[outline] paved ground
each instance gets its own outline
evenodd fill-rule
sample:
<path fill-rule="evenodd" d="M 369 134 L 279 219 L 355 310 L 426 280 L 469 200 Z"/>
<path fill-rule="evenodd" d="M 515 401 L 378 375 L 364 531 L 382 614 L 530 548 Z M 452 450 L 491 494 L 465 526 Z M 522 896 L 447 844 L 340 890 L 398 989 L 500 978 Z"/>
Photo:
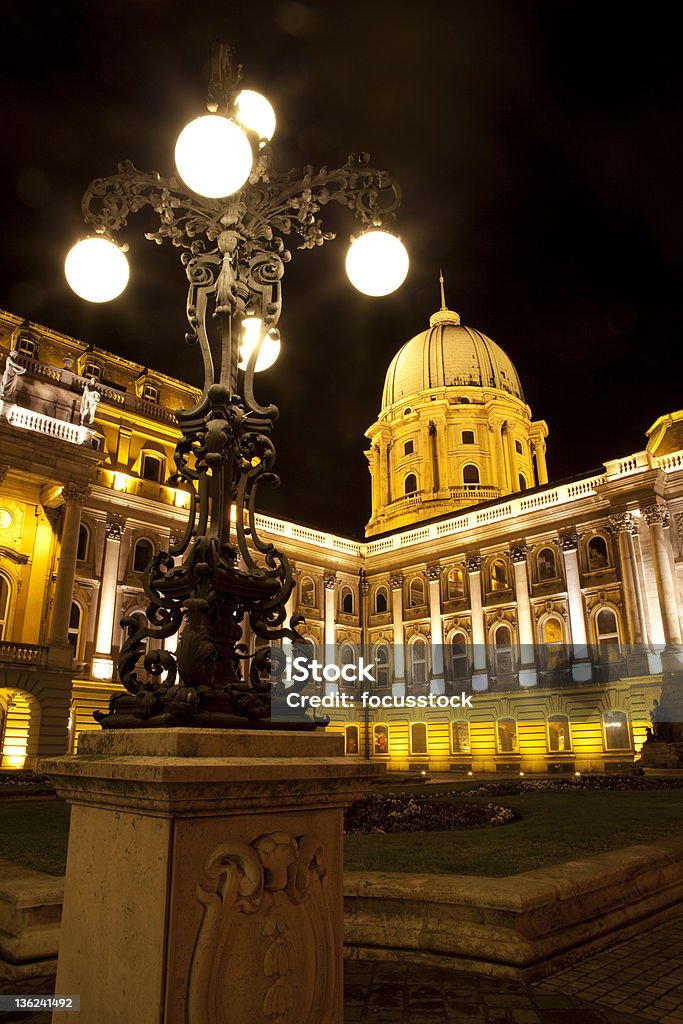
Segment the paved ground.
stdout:
<path fill-rule="evenodd" d="M 683 916 L 597 955 L 530 987 L 449 970 L 369 962 L 346 962 L 345 1024 L 653 1024 L 683 1024 Z M 16 985 L 0 984 L 0 992 L 46 993 L 52 990 L 53 978 Z M 0 1024 L 51 1024 L 48 1014 L 0 1013 Z M 69 1024 L 70 1015 L 63 1014 L 64 1024 Z"/>

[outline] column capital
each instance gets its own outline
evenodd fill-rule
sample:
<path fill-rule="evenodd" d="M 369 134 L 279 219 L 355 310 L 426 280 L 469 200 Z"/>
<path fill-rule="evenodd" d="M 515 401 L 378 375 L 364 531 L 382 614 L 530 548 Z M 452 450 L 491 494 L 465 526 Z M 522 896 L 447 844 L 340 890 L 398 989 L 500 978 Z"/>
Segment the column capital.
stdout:
<path fill-rule="evenodd" d="M 335 574 L 331 573 L 324 573 L 323 577 L 323 581 L 325 589 L 330 590 L 334 590 L 337 585 L 337 578 Z"/>
<path fill-rule="evenodd" d="M 428 432 L 430 436 L 434 436 L 437 430 L 436 423 L 431 419 L 428 424 Z"/>
<path fill-rule="evenodd" d="M 480 554 L 473 554 L 467 556 L 465 561 L 468 572 L 473 573 L 482 571 L 481 570 L 483 559 Z"/>
<path fill-rule="evenodd" d="M 118 519 L 110 519 L 105 524 L 105 535 L 107 540 L 110 540 L 120 542 L 125 526 L 125 521 Z"/>
<path fill-rule="evenodd" d="M 370 589 L 370 582 L 366 579 L 362 579 L 359 586 L 360 588 L 360 592 L 365 595 L 369 593 Z"/>
<path fill-rule="evenodd" d="M 513 563 L 521 564 L 526 562 L 527 554 L 529 550 L 528 546 L 524 544 L 510 546 L 509 552 Z"/>
<path fill-rule="evenodd" d="M 632 514 L 628 512 L 624 512 L 613 515 L 609 517 L 610 528 L 618 534 L 624 532 L 635 535 L 638 531 L 636 522 Z"/>
<path fill-rule="evenodd" d="M 670 515 L 668 509 L 663 505 L 656 502 L 641 507 L 641 511 L 649 526 L 658 525 L 664 526 L 668 525 Z"/>
<path fill-rule="evenodd" d="M 87 500 L 91 493 L 89 485 L 83 484 L 78 484 L 70 482 L 65 485 L 62 489 L 62 497 L 65 504 L 78 504 L 82 506 Z"/>
<path fill-rule="evenodd" d="M 405 578 L 402 574 L 396 574 L 391 576 L 390 581 L 390 586 L 392 590 L 397 589 L 401 589 L 403 586 Z"/>
<path fill-rule="evenodd" d="M 424 574 L 429 581 L 436 581 L 440 580 L 442 572 L 442 567 L 439 565 L 431 565 L 426 568 Z"/>
<path fill-rule="evenodd" d="M 577 551 L 579 540 L 579 535 L 575 532 L 571 532 L 571 533 L 560 535 L 557 541 L 562 551 L 565 552 Z"/>

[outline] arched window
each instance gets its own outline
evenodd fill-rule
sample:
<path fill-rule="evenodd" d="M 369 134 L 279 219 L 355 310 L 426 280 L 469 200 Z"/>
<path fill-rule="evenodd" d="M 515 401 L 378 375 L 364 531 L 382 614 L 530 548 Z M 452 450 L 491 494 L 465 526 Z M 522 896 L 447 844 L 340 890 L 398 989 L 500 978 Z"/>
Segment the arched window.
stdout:
<path fill-rule="evenodd" d="M 464 579 L 464 571 L 459 567 L 453 567 L 448 570 L 447 579 L 447 600 L 456 600 L 464 597 L 465 592 Z"/>
<path fill-rule="evenodd" d="M 560 753 L 571 750 L 571 737 L 569 721 L 568 717 L 564 715 L 553 715 L 548 720 L 548 751 L 552 753 Z"/>
<path fill-rule="evenodd" d="M 152 454 L 143 453 L 141 461 L 141 472 L 140 474 L 143 479 L 158 483 L 162 482 L 164 474 L 164 462 L 160 456 Z"/>
<path fill-rule="evenodd" d="M 152 543 L 146 539 L 140 539 L 135 544 L 133 556 L 133 571 L 141 573 L 145 571 L 154 557 L 154 549 Z"/>
<path fill-rule="evenodd" d="M 389 676 L 390 670 L 390 652 L 388 644 L 381 644 L 377 646 L 375 658 L 377 686 L 379 688 L 388 688 L 390 680 Z"/>
<path fill-rule="evenodd" d="M 378 587 L 375 593 L 375 612 L 379 614 L 387 611 L 388 607 L 388 593 L 385 587 Z"/>
<path fill-rule="evenodd" d="M 474 431 L 467 430 L 462 432 L 461 437 L 462 444 L 475 444 L 475 436 Z"/>
<path fill-rule="evenodd" d="M 471 754 L 469 723 L 465 720 L 453 721 L 451 729 L 452 749 L 453 754 Z"/>
<path fill-rule="evenodd" d="M 552 548 L 544 547 L 537 554 L 536 559 L 538 580 L 541 582 L 557 578 L 557 566 L 555 554 Z"/>
<path fill-rule="evenodd" d="M 589 571 L 597 571 L 608 567 L 609 563 L 607 543 L 603 537 L 598 535 L 590 539 L 587 546 L 588 562 Z"/>
<path fill-rule="evenodd" d="M 631 739 L 627 716 L 624 712 L 618 711 L 609 711 L 604 714 L 604 723 L 605 745 L 606 750 L 611 750 L 630 749 L 631 745 Z"/>
<path fill-rule="evenodd" d="M 407 495 L 417 493 L 418 488 L 416 475 L 412 473 L 406 476 L 404 483 L 404 493 Z"/>
<path fill-rule="evenodd" d="M 620 641 L 617 618 L 615 613 L 612 609 L 605 607 L 600 609 L 595 619 L 596 640 L 598 647 L 598 657 L 601 662 L 610 662 L 619 661 L 621 657 L 620 648 Z"/>
<path fill-rule="evenodd" d="M 353 592 L 350 587 L 343 587 L 341 594 L 341 603 L 342 613 L 350 615 L 354 613 L 354 597 Z"/>
<path fill-rule="evenodd" d="M 88 527 L 81 523 L 79 530 L 77 552 L 77 561 L 86 561 L 88 557 L 88 553 L 90 536 Z"/>
<path fill-rule="evenodd" d="M 551 616 L 546 619 L 543 625 L 543 642 L 545 646 L 545 667 L 549 672 L 567 667 L 566 651 L 564 643 L 564 632 L 562 622 L 558 618 Z"/>
<path fill-rule="evenodd" d="M 508 576 L 506 563 L 501 559 L 494 559 L 490 567 L 490 587 L 491 591 L 499 591 L 508 589 Z"/>
<path fill-rule="evenodd" d="M 412 723 L 410 735 L 411 749 L 411 754 L 428 754 L 427 724 L 423 723 Z"/>
<path fill-rule="evenodd" d="M 410 607 L 418 607 L 425 604 L 425 589 L 424 580 L 420 577 L 415 577 L 410 582 L 408 595 Z"/>
<path fill-rule="evenodd" d="M 78 658 L 80 653 L 81 643 L 82 610 L 80 606 L 77 602 L 73 601 L 71 605 L 68 630 L 68 641 L 72 648 L 74 658 Z"/>
<path fill-rule="evenodd" d="M 451 678 L 455 681 L 468 680 L 470 673 L 469 657 L 467 649 L 467 639 L 465 634 L 461 632 L 456 632 L 451 636 L 449 647 L 451 670 Z"/>
<path fill-rule="evenodd" d="M 479 469 L 476 465 L 468 464 L 463 469 L 463 485 L 478 485 L 480 481 Z"/>
<path fill-rule="evenodd" d="M 374 753 L 377 755 L 383 756 L 389 754 L 389 730 L 387 726 L 383 725 L 374 725 Z"/>
<path fill-rule="evenodd" d="M 346 726 L 345 733 L 345 753 L 349 755 L 354 755 L 359 753 L 359 733 L 358 726 L 354 725 Z"/>
<path fill-rule="evenodd" d="M 316 591 L 315 584 L 312 578 L 308 576 L 304 576 L 301 581 L 299 590 L 300 594 L 300 605 L 308 607 L 316 607 Z"/>
<path fill-rule="evenodd" d="M 519 476 L 519 488 L 521 492 L 527 489 L 527 483 L 524 474 L 520 473 Z"/>
<path fill-rule="evenodd" d="M 496 628 L 494 632 L 494 674 L 497 676 L 508 676 L 514 674 L 514 655 L 511 629 L 507 624 L 501 623 Z"/>
<path fill-rule="evenodd" d="M 3 640 L 8 630 L 9 622 L 10 600 L 10 590 L 9 583 L 5 576 L 0 573 L 0 640 Z"/>
<path fill-rule="evenodd" d="M 340 658 L 341 666 L 355 665 L 357 661 L 355 651 L 352 645 L 348 643 L 342 643 L 340 650 Z M 354 686 L 353 680 L 344 679 L 345 686 Z"/>
<path fill-rule="evenodd" d="M 425 641 L 421 638 L 417 638 L 410 646 L 411 678 L 413 683 L 418 684 L 426 683 L 427 679 L 427 649 Z"/>
<path fill-rule="evenodd" d="M 515 721 L 511 719 L 498 720 L 497 727 L 497 744 L 499 753 L 516 753 L 518 749 L 517 740 L 517 726 Z"/>

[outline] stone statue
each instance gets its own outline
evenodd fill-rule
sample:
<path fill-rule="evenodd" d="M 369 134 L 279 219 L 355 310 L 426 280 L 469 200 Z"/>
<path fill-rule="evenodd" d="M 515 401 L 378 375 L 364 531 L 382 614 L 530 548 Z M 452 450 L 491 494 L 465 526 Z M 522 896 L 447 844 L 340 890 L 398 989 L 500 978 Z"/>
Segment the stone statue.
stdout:
<path fill-rule="evenodd" d="M 0 384 L 0 400 L 13 404 L 19 376 L 24 374 L 27 370 L 15 360 L 19 353 L 15 348 L 7 356 L 4 370 Z"/>
<path fill-rule="evenodd" d="M 673 742 L 673 724 L 666 720 L 666 713 L 659 701 L 656 698 L 653 702 L 654 707 L 650 714 L 655 739 L 668 743 Z"/>
<path fill-rule="evenodd" d="M 93 388 L 96 383 L 95 377 L 91 377 L 90 380 L 85 382 L 81 399 L 80 410 L 80 417 L 81 425 L 91 425 L 94 421 L 96 410 L 101 397 L 100 393 Z"/>

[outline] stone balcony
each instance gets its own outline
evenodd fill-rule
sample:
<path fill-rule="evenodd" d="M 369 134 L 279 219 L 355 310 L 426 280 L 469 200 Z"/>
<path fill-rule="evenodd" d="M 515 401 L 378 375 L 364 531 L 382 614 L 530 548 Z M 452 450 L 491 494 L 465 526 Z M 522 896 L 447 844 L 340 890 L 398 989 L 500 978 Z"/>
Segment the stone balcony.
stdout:
<path fill-rule="evenodd" d="M 47 665 L 47 646 L 0 640 L 0 663 L 12 665 L 41 667 Z"/>

